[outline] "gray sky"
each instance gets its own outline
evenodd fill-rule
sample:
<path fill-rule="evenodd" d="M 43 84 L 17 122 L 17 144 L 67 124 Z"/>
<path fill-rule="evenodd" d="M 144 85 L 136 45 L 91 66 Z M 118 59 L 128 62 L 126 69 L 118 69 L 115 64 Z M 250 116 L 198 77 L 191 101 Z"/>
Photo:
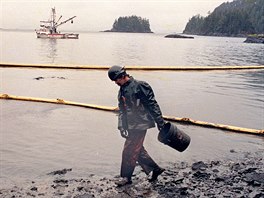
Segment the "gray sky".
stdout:
<path fill-rule="evenodd" d="M 113 24 L 114 20 L 121 16 L 128 16 L 135 15 L 149 19 L 151 30 L 156 33 L 178 33 L 183 31 L 189 19 L 196 14 L 200 14 L 203 16 L 207 16 L 209 11 L 211 12 L 218 6 L 224 2 L 232 1 L 230 0 L 75 0 L 0 0 L 0 27 L 4 28 L 33 29 L 39 28 L 39 21 L 48 19 L 50 15 L 51 7 L 56 7 L 57 18 L 62 14 L 62 21 L 76 15 L 77 17 L 72 25 L 70 22 L 63 25 L 58 29 L 63 30 L 72 30 L 99 31 L 111 29 Z"/>

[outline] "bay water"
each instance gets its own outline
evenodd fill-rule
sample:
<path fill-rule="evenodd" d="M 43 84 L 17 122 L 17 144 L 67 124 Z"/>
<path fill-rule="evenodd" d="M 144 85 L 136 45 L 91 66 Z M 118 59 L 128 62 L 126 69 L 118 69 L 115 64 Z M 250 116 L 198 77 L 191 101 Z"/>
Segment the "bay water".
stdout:
<path fill-rule="evenodd" d="M 50 172 L 65 168 L 72 168 L 71 176 L 78 177 L 87 177 L 91 174 L 104 175 L 118 175 L 120 167 L 122 147 L 124 142 L 117 129 L 117 116 L 113 113 L 78 107 L 51 104 L 9 100 L 0 100 L 0 180 L 1 186 L 13 184 L 19 181 L 42 179 Z M 264 45 L 243 43 L 245 38 L 211 37 L 196 36 L 192 39 L 174 39 L 164 38 L 164 34 L 109 33 L 98 32 L 80 33 L 79 40 L 69 40 L 37 39 L 34 32 L 1 31 L 0 53 L 0 62 L 11 63 L 36 64 L 102 65 L 184 66 L 264 65 Z M 146 81 L 151 85 L 164 115 L 179 117 L 185 117 L 203 121 L 256 129 L 264 129 L 264 69 L 254 70 L 204 71 L 128 71 L 134 78 Z M 106 70 L 73 70 L 0 68 L 0 92 L 13 95 L 54 99 L 59 98 L 70 101 L 109 106 L 117 106 L 117 97 L 118 87 L 108 79 Z M 223 158 L 233 159 L 240 156 L 241 152 L 252 152 L 263 149 L 263 136 L 250 135 L 175 123 L 180 128 L 191 136 L 192 141 L 186 152 L 180 153 L 157 141 L 158 132 L 156 128 L 150 129 L 146 137 L 145 146 L 153 158 L 162 166 L 177 162 L 185 162 L 190 163 L 201 160 L 213 160 Z"/>

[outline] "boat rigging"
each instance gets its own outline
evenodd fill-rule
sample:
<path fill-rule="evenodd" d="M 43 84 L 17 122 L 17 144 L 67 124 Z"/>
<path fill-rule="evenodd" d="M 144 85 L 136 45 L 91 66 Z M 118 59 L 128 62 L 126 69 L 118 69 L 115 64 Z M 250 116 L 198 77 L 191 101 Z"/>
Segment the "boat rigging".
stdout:
<path fill-rule="evenodd" d="M 57 28 L 63 24 L 64 24 L 70 21 L 73 23 L 73 19 L 77 16 L 74 16 L 68 19 L 61 22 L 60 21 L 62 17 L 61 15 L 57 21 L 56 20 L 56 12 L 55 7 L 51 9 L 51 15 L 49 20 L 45 21 L 40 21 L 40 29 L 36 30 L 37 38 L 46 38 L 71 39 L 77 39 L 79 38 L 79 34 L 73 33 L 61 33 L 57 31 Z"/>

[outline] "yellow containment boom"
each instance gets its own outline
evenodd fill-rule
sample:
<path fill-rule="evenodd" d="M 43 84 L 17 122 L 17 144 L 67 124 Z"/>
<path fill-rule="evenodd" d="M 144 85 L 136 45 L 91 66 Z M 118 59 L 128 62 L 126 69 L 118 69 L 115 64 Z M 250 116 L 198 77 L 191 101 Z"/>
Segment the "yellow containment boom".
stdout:
<path fill-rule="evenodd" d="M 31 97 L 17 96 L 5 94 L 0 94 L 0 99 L 10 99 L 14 100 L 31 101 L 36 102 L 51 103 L 60 104 L 76 106 L 90 108 L 99 110 L 110 111 L 115 111 L 118 109 L 115 107 L 101 106 L 97 105 L 81 103 L 76 102 L 66 101 L 62 99 L 58 98 L 59 99 L 49 99 L 39 98 Z"/>
<path fill-rule="evenodd" d="M 15 100 L 30 101 L 37 102 L 52 103 L 65 105 L 69 105 L 83 107 L 100 110 L 106 111 L 117 112 L 119 108 L 115 107 L 104 106 L 89 104 L 81 103 L 68 101 L 61 99 L 50 99 L 36 98 L 30 97 L 16 96 L 5 94 L 0 94 L 0 99 L 10 99 Z M 244 133 L 248 133 L 258 135 L 264 135 L 264 129 L 260 130 L 256 129 L 243 128 L 239 127 L 220 124 L 216 124 L 202 121 L 199 121 L 193 120 L 189 118 L 182 118 L 167 116 L 163 116 L 165 120 L 195 125 L 206 127 L 214 128 L 231 131 Z"/>
<path fill-rule="evenodd" d="M 264 65 L 262 66 L 138 66 L 134 65 L 136 66 L 126 66 L 124 67 L 128 70 L 150 70 L 155 71 L 162 70 L 166 71 L 167 70 L 177 71 L 192 70 L 196 71 L 225 70 L 233 70 L 254 69 L 264 69 Z M 90 65 L 81 65 L 53 64 L 28 64 L 8 63 L 0 63 L 0 67 L 5 68 L 31 68 L 52 69 L 81 69 L 86 70 L 91 69 L 102 70 L 106 70 L 110 68 L 110 66 Z"/>

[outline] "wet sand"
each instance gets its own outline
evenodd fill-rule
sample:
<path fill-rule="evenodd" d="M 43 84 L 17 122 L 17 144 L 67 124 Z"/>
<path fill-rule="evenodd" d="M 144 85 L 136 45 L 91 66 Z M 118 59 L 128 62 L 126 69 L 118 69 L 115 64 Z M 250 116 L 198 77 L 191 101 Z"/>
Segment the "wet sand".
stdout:
<path fill-rule="evenodd" d="M 132 184 L 122 187 L 116 187 L 115 182 L 119 176 L 114 176 L 100 177 L 91 173 L 89 178 L 72 178 L 66 177 L 68 173 L 74 171 L 73 169 L 67 169 L 55 170 L 47 174 L 47 179 L 44 179 L 36 181 L 26 182 L 22 185 L 9 186 L 11 188 L 0 189 L 0 197 L 6 198 L 9 197 L 63 197 L 68 198 L 72 197 L 77 198 L 108 197 L 118 198 L 135 197 L 167 198 L 171 197 L 248 197 L 257 198 L 264 197 L 264 150 L 260 149 L 255 152 L 247 152 L 239 153 L 233 149 L 229 151 L 233 155 L 242 155 L 238 160 L 235 156 L 233 161 L 222 159 L 211 161 L 197 161 L 190 164 L 183 162 L 168 164 L 164 173 L 160 175 L 157 181 L 151 183 L 147 180 L 147 176 L 141 171 L 139 167 L 136 167 L 135 173 Z"/>

